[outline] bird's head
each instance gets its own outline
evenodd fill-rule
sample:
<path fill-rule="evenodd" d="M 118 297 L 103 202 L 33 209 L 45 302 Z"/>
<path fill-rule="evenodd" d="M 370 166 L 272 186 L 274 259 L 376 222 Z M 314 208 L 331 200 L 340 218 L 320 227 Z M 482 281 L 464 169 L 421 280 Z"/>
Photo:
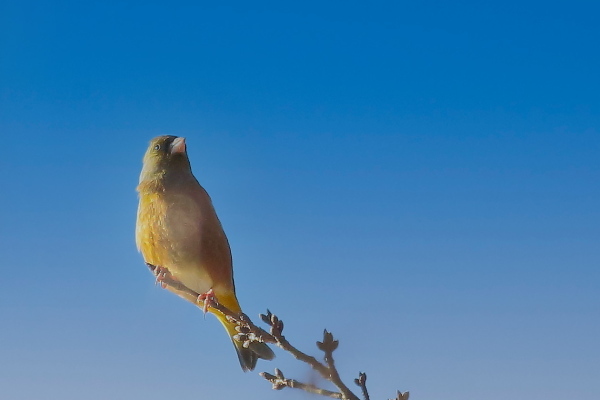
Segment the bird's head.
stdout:
<path fill-rule="evenodd" d="M 143 159 L 143 167 L 140 176 L 140 182 L 155 179 L 159 179 L 171 173 L 191 173 L 191 169 L 186 150 L 185 138 L 167 135 L 157 137 L 151 140 Z"/>

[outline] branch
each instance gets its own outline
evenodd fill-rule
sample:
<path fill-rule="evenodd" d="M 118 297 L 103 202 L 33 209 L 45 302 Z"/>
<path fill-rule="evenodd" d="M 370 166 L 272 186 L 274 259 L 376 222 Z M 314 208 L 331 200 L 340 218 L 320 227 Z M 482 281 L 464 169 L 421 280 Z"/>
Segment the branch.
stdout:
<path fill-rule="evenodd" d="M 164 288 L 169 287 L 178 294 L 207 310 L 225 315 L 228 320 L 237 324 L 236 329 L 239 333 L 233 336 L 234 340 L 241 341 L 246 348 L 253 342 L 259 342 L 272 343 L 308 365 L 316 371 L 326 380 L 336 386 L 339 391 L 332 391 L 324 389 L 292 379 L 287 379 L 279 369 L 275 369 L 275 375 L 265 372 L 259 374 L 271 383 L 274 390 L 280 390 L 286 387 L 304 390 L 309 393 L 342 400 L 361 400 L 343 382 L 335 365 L 333 354 L 340 342 L 334 339 L 332 333 L 324 330 L 322 341 L 317 341 L 316 345 L 324 354 L 324 363 L 294 347 L 285 337 L 282 333 L 284 326 L 283 322 L 268 310 L 266 314 L 261 314 L 260 317 L 263 322 L 270 326 L 269 332 L 255 325 L 246 314 L 233 312 L 218 302 L 214 296 L 204 296 L 190 289 L 177 280 L 164 268 L 147 264 L 156 277 L 158 283 Z M 358 378 L 353 382 L 362 389 L 363 400 L 370 400 L 366 385 L 366 373 L 360 372 Z M 408 400 L 409 392 L 403 392 L 398 391 L 395 400 Z"/>
<path fill-rule="evenodd" d="M 286 379 L 283 374 L 279 369 L 275 369 L 275 375 L 270 374 L 265 372 L 258 374 L 273 384 L 272 388 L 275 390 L 280 390 L 285 387 L 296 388 L 301 389 L 310 393 L 316 394 L 324 396 L 338 399 L 342 399 L 342 395 L 340 393 L 327 390 L 319 388 L 317 386 L 310 384 L 305 384 L 293 379 Z"/>
<path fill-rule="evenodd" d="M 367 390 L 366 383 L 367 376 L 366 373 L 360 372 L 359 377 L 354 380 L 355 384 L 361 388 L 363 395 L 364 400 L 370 400 L 370 397 Z"/>

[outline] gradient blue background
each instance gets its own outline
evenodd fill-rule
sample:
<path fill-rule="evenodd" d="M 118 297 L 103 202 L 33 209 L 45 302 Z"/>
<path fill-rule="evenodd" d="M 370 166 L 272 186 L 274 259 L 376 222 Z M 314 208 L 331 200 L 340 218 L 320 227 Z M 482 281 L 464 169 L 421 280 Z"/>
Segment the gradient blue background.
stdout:
<path fill-rule="evenodd" d="M 252 317 L 269 307 L 284 319 L 289 340 L 310 353 L 325 327 L 342 341 L 337 355 L 342 376 L 350 383 L 359 371 L 367 371 L 372 399 L 386 399 L 405 389 L 417 400 L 540 399 L 556 398 L 597 399 L 600 395 L 600 186 L 600 10 L 595 1 L 301 2 L 199 2 L 103 1 L 99 2 L 2 0 L 0 4 L 0 252 L 3 277 L 0 295 L 0 398 L 5 399 L 303 399 L 308 395 L 291 391 L 275 392 L 254 373 L 242 374 L 230 342 L 215 319 L 156 286 L 134 245 L 137 179 L 147 142 L 161 133 L 185 136 L 195 174 L 211 195 L 232 244 L 239 299 Z M 258 372 L 279 367 L 289 376 L 313 381 L 308 369 L 280 351 L 275 363 L 259 363 Z"/>

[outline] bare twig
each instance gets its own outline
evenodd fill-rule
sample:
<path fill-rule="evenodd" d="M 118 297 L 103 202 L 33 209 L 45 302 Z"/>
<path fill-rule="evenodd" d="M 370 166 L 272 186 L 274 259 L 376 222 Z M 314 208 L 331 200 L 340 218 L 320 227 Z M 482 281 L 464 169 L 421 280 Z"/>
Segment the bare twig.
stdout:
<path fill-rule="evenodd" d="M 270 333 L 275 338 L 275 342 L 279 347 L 293 355 L 295 358 L 308 364 L 322 375 L 325 379 L 330 380 L 330 372 L 327 366 L 320 362 L 315 358 L 304 353 L 292 346 L 282 333 L 283 327 L 283 322 L 276 316 L 267 309 L 267 314 L 261 314 L 260 316 L 263 321 L 271 326 Z"/>
<path fill-rule="evenodd" d="M 324 352 L 324 358 L 327 364 L 329 373 L 329 378 L 326 378 L 339 388 L 345 399 L 354 400 L 359 400 L 359 398 L 355 395 L 350 390 L 342 381 L 337 370 L 333 357 L 333 353 L 337 348 L 339 344 L 339 340 L 334 340 L 332 334 L 326 330 L 324 330 L 323 338 L 323 342 L 317 342 L 317 347 Z"/>
<path fill-rule="evenodd" d="M 409 398 L 409 392 L 403 392 L 397 391 L 397 397 L 394 399 L 389 399 L 392 400 L 408 400 Z"/>
<path fill-rule="evenodd" d="M 370 400 L 366 385 L 367 376 L 366 373 L 360 372 L 359 377 L 354 380 L 355 384 L 361 388 L 363 395 L 364 400 Z"/>
<path fill-rule="evenodd" d="M 339 392 L 323 389 L 311 384 L 303 383 L 293 379 L 287 379 L 279 369 L 275 369 L 275 375 L 265 372 L 259 374 L 270 382 L 274 390 L 280 390 L 286 387 L 300 389 L 310 393 L 332 398 L 344 400 L 361 400 L 343 382 L 336 368 L 333 353 L 337 348 L 339 344 L 338 340 L 334 340 L 332 333 L 324 330 L 322 341 L 316 341 L 317 346 L 324 354 L 324 363 L 294 347 L 285 337 L 282 333 L 284 326 L 283 322 L 268 310 L 266 314 L 260 314 L 261 320 L 270 326 L 269 332 L 255 325 L 246 314 L 233 312 L 221 304 L 212 296 L 208 296 L 204 301 L 200 294 L 190 289 L 171 276 L 166 269 L 151 264 L 147 264 L 157 278 L 157 282 L 164 288 L 167 286 L 178 294 L 206 309 L 225 315 L 228 320 L 237 324 L 236 330 L 240 333 L 234 335 L 234 339 L 243 343 L 246 348 L 253 342 L 259 342 L 272 343 L 289 353 L 297 359 L 309 365 L 325 379 L 333 384 L 338 388 Z M 361 372 L 354 382 L 361 388 L 364 400 L 370 400 L 366 385 L 366 374 Z M 408 400 L 409 392 L 403 392 L 398 391 L 395 400 Z"/>
<path fill-rule="evenodd" d="M 316 386 L 311 384 L 307 384 L 291 379 L 286 379 L 283 374 L 279 369 L 275 369 L 275 375 L 270 374 L 266 372 L 263 372 L 258 375 L 260 375 L 267 380 L 272 383 L 272 388 L 275 390 L 280 390 L 286 387 L 295 388 L 303 390 L 311 393 L 333 398 L 339 399 L 343 398 L 341 393 L 319 388 Z"/>

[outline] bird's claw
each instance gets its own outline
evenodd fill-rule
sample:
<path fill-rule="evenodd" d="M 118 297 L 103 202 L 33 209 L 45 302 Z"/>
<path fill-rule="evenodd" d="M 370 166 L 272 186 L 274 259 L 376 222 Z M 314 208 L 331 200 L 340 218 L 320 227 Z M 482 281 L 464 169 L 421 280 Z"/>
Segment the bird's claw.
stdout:
<path fill-rule="evenodd" d="M 155 283 L 156 285 L 160 285 L 162 288 L 166 288 L 167 284 L 165 282 L 173 279 L 171 273 L 166 268 L 158 266 L 157 265 L 153 271 L 153 272 L 156 278 Z"/>
<path fill-rule="evenodd" d="M 215 303 L 217 302 L 215 294 L 212 288 L 210 290 L 205 293 L 201 294 L 197 297 L 197 303 L 201 303 L 203 304 L 202 309 L 205 315 L 207 313 L 209 308 L 210 304 L 214 302 Z"/>

